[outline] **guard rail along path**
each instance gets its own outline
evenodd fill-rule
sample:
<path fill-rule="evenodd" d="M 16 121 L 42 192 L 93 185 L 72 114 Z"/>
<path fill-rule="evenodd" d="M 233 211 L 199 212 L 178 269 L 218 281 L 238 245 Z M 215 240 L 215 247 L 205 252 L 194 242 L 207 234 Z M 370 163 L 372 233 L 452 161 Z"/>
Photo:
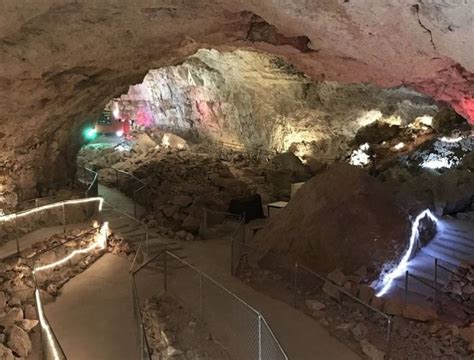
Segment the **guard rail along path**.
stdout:
<path fill-rule="evenodd" d="M 389 315 L 365 302 L 344 288 L 325 276 L 314 271 L 302 264 L 297 262 L 289 262 L 289 260 L 273 254 L 266 254 L 265 257 L 271 260 L 273 271 L 281 275 L 287 285 L 287 289 L 291 289 L 292 293 L 292 305 L 296 308 L 298 308 L 303 296 L 301 295 L 308 295 L 323 285 L 331 288 L 340 296 L 365 309 L 366 314 L 365 318 L 370 322 L 374 324 L 376 328 L 380 328 L 381 335 L 384 334 L 385 340 L 385 355 L 386 359 L 391 359 L 393 355 L 393 347 L 392 349 L 394 327 L 400 328 L 401 327 L 418 337 L 422 338 L 433 347 L 438 349 L 452 358 L 458 359 L 459 357 L 450 350 L 428 338 L 424 335 L 400 323 L 394 321 L 394 317 Z M 245 225 L 238 228 L 241 230 L 231 236 L 231 274 L 237 277 L 243 265 L 244 269 L 252 261 L 259 250 L 244 243 Z"/>
<path fill-rule="evenodd" d="M 205 322 L 213 332 L 213 336 L 219 340 L 236 359 L 275 360 L 288 360 L 287 356 L 273 332 L 261 313 L 208 275 L 168 250 L 163 250 L 151 258 L 131 273 L 135 310 L 139 326 L 142 360 L 150 360 L 153 352 L 149 345 L 149 341 L 142 319 L 141 306 L 146 299 L 140 299 L 136 278 L 141 272 L 147 270 L 150 264 L 155 264 L 162 273 L 162 291 L 174 297 L 186 308 Z"/>

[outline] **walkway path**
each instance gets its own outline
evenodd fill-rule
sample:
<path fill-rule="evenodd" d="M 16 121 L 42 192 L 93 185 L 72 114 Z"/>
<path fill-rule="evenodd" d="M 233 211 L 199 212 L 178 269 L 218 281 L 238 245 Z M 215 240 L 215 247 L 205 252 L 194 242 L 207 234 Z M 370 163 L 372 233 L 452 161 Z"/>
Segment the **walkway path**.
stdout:
<path fill-rule="evenodd" d="M 326 329 L 315 320 L 285 303 L 265 295 L 255 290 L 238 279 L 230 275 L 230 243 L 225 240 L 211 240 L 213 241 L 195 242 L 189 243 L 183 250 L 183 254 L 187 256 L 187 261 L 193 264 L 239 296 L 255 308 L 259 310 L 266 319 L 288 355 L 290 359 L 301 360 L 328 359 L 340 360 L 359 359 L 361 358 L 346 346 L 328 333 Z"/>
<path fill-rule="evenodd" d="M 136 322 L 133 313 L 133 300 L 131 291 L 129 273 L 129 263 L 126 258 L 105 254 L 84 272 L 70 280 L 63 288 L 61 295 L 53 303 L 45 305 L 45 311 L 60 343 L 69 360 L 89 360 L 93 359 L 108 360 L 132 360 L 140 358 L 138 343 Z"/>
<path fill-rule="evenodd" d="M 51 304 L 45 305 L 45 311 L 69 360 L 98 359 L 134 360 L 139 358 L 136 336 L 136 324 L 133 314 L 132 296 L 128 271 L 130 263 L 124 258 L 106 254 L 84 272 L 71 280 L 64 286 L 62 294 Z M 328 359 L 351 360 L 361 359 L 358 355 L 329 334 L 318 322 L 283 302 L 273 299 L 254 290 L 229 274 L 230 254 L 228 242 L 223 240 L 216 241 L 178 242 L 164 238 L 153 232 L 149 232 L 149 253 L 154 254 L 166 247 L 173 249 L 180 256 L 200 268 L 256 308 L 261 311 L 291 359 L 298 360 Z M 111 229 L 127 239 L 136 249 L 146 232 L 146 227 L 125 214 L 133 212 L 133 204 L 131 200 L 111 189 L 101 187 L 100 192 L 109 204 L 125 209 L 123 214 L 108 205 L 104 208 L 104 219 L 110 222 Z M 144 282 L 139 281 L 139 287 L 148 291 L 155 291 L 161 288 L 162 278 L 154 271 L 148 278 L 143 278 Z M 177 289 L 186 287 L 188 283 L 179 281 L 175 284 Z M 225 327 L 229 325 L 221 322 L 221 326 Z"/>

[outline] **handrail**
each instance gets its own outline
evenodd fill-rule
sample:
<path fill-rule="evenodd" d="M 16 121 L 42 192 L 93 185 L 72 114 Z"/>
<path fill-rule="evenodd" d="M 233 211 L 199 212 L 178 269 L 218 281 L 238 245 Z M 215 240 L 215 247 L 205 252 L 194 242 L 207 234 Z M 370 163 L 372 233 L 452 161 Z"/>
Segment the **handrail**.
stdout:
<path fill-rule="evenodd" d="M 97 228 L 95 229 L 91 229 L 79 235 L 73 237 L 65 241 L 46 249 L 44 249 L 36 253 L 31 259 L 35 259 L 44 254 L 48 252 L 56 249 L 66 244 L 76 240 L 84 236 L 85 235 L 91 235 L 100 231 L 100 230 L 101 229 Z"/>
<path fill-rule="evenodd" d="M 136 310 L 139 318 L 138 319 L 140 329 L 142 333 L 139 338 L 143 338 L 147 352 L 147 354 L 151 354 L 151 351 L 148 340 L 148 336 L 147 336 L 144 324 L 140 305 L 139 300 L 138 294 L 135 281 L 134 279 L 134 275 L 133 273 L 131 274 L 132 278 L 132 291 L 134 299 L 135 305 L 136 303 L 137 308 Z"/>
<path fill-rule="evenodd" d="M 434 292 L 433 303 L 436 304 L 437 300 L 437 296 L 439 292 L 443 295 L 448 297 L 451 301 L 457 304 L 469 312 L 474 312 L 474 308 L 467 305 L 453 298 L 449 297 L 449 295 L 443 292 L 440 292 L 438 288 L 436 282 L 435 285 L 431 284 L 417 276 L 413 274 L 408 271 L 406 271 L 405 280 L 405 300 L 407 303 L 408 295 L 408 278 L 411 277 L 434 290 Z"/>
<path fill-rule="evenodd" d="M 336 288 L 337 286 L 338 291 L 343 293 L 350 298 L 383 317 L 387 320 L 391 320 L 392 318 L 393 317 L 375 308 L 374 307 L 351 294 L 346 290 L 342 287 L 341 287 L 336 283 L 332 280 L 324 276 L 318 274 L 312 270 L 305 266 L 296 262 L 294 266 L 300 267 L 317 277 L 321 280 L 326 282 L 327 281 L 331 282 Z"/>
<path fill-rule="evenodd" d="M 93 186 L 97 181 L 98 183 L 98 173 L 91 169 L 87 168 L 84 167 L 83 169 L 90 172 L 94 174 L 94 175 L 93 179 L 91 183 L 85 191 L 81 190 L 75 191 L 70 193 L 69 196 L 70 195 L 69 199 L 75 198 L 77 196 L 81 196 L 85 195 L 85 197 L 88 197 L 88 195 Z M 60 198 L 61 197 L 57 195 L 53 195 L 51 196 L 37 197 L 32 199 L 23 201 L 16 204 L 16 208 L 17 210 L 12 213 L 16 213 L 28 210 L 32 208 L 30 208 L 19 210 L 17 209 L 24 205 L 28 203 L 35 203 L 35 204 L 34 208 L 38 207 L 38 202 L 50 199 Z"/>
<path fill-rule="evenodd" d="M 168 250 L 166 248 L 162 250 L 145 262 L 139 267 L 134 271 L 131 273 L 134 275 L 138 272 L 143 268 L 153 261 L 155 260 L 160 256 Z"/>
<path fill-rule="evenodd" d="M 134 275 L 151 262 L 163 255 L 165 256 L 164 261 L 164 288 L 166 292 L 166 282 L 167 266 L 166 255 L 170 256 L 182 264 L 198 273 L 201 277 L 201 287 L 202 285 L 202 279 L 205 278 L 225 293 L 233 298 L 243 305 L 256 315 L 259 320 L 263 322 L 271 337 L 277 345 L 284 358 L 288 360 L 288 357 L 274 333 L 261 313 L 237 295 L 218 282 L 195 266 L 186 261 L 171 251 L 166 249 L 163 249 L 143 264 L 136 270 L 132 272 L 132 280 L 135 287 Z M 139 308 L 140 322 L 140 328 L 145 328 L 141 316 L 141 311 Z M 136 296 L 136 301 L 139 302 L 136 290 L 134 286 L 134 296 Z M 260 351 L 261 351 L 261 343 L 260 332 L 258 337 Z M 149 351 L 147 338 L 145 345 Z M 144 336 L 147 337 L 146 331 Z"/>

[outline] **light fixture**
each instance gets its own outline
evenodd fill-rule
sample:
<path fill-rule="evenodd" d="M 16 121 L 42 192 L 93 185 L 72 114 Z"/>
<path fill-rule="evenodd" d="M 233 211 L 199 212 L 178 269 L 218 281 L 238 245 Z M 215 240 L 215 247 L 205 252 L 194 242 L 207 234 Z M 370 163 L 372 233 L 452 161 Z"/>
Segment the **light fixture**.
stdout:
<path fill-rule="evenodd" d="M 83 133 L 84 136 L 86 140 L 91 140 L 95 139 L 95 138 L 97 134 L 96 130 L 93 128 L 86 128 Z"/>
<path fill-rule="evenodd" d="M 120 130 L 116 132 L 116 136 L 118 137 L 122 137 L 123 135 L 123 130 Z"/>

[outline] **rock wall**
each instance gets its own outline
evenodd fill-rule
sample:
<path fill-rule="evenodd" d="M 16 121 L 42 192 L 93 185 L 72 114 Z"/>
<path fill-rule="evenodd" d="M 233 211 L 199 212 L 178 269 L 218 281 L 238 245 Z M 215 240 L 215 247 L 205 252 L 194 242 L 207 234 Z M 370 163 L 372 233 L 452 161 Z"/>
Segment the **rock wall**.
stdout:
<path fill-rule="evenodd" d="M 199 48 L 216 48 L 221 49 L 252 48 L 280 55 L 313 78 L 351 83 L 368 82 L 388 87 L 405 84 L 449 103 L 466 118 L 474 118 L 473 91 L 472 87 L 474 64 L 470 43 L 474 33 L 472 3 L 464 0 L 407 1 L 382 2 L 378 0 L 358 1 L 246 0 L 168 0 L 106 1 L 98 0 L 67 2 L 56 0 L 29 1 L 3 0 L 0 5 L 0 190 L 2 207 L 14 205 L 18 196 L 26 198 L 38 194 L 37 183 L 65 182 L 74 156 L 79 146 L 78 129 L 103 107 L 109 99 L 124 92 L 127 86 L 141 81 L 148 70 L 180 63 Z"/>
<path fill-rule="evenodd" d="M 392 124 L 407 124 L 422 116 L 433 116 L 437 110 L 437 104 L 429 98 L 405 88 L 383 89 L 369 85 L 346 85 L 325 81 L 316 83 L 279 57 L 248 51 L 221 52 L 214 50 L 200 50 L 181 65 L 149 71 L 141 84 L 131 86 L 128 92 L 115 101 L 121 111 L 121 116 L 136 120 L 138 124 L 148 127 L 157 127 L 181 133 L 187 133 L 253 148 L 281 151 L 293 150 L 299 156 L 307 155 L 320 160 L 331 159 L 346 155 L 348 144 L 360 127 L 377 120 L 388 122 Z"/>

